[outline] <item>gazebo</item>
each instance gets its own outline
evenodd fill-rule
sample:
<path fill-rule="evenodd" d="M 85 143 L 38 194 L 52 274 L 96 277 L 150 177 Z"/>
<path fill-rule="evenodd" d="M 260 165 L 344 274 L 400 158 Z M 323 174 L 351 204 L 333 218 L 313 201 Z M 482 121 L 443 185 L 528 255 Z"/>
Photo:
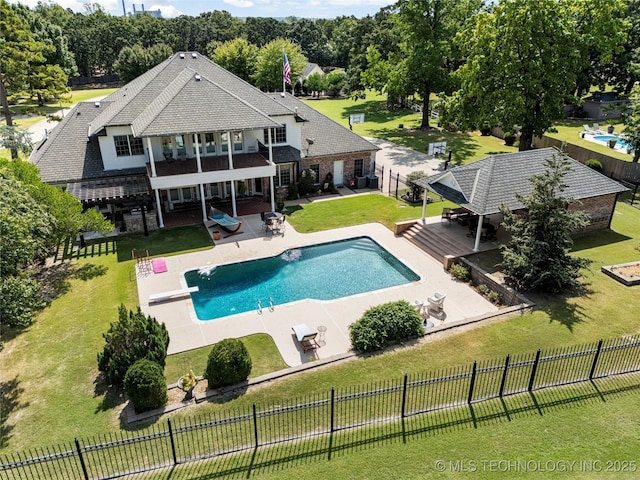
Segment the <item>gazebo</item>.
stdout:
<path fill-rule="evenodd" d="M 417 180 L 416 184 L 455 203 L 472 214 L 479 216 L 475 237 L 474 252 L 479 251 L 483 221 L 486 216 L 499 213 L 502 205 L 513 211 L 524 209 L 524 205 L 516 199 L 516 193 L 526 197 L 531 193 L 533 186 L 530 180 L 532 176 L 543 174 L 546 167 L 546 160 L 556 155 L 561 155 L 571 163 L 571 169 L 563 179 L 567 187 L 561 194 L 566 198 L 573 198 L 581 202 L 572 208 L 577 208 L 589 215 L 591 230 L 609 228 L 618 195 L 627 190 L 624 186 L 558 151 L 554 147 L 520 152 L 492 155 L 472 163 L 460 166 Z M 423 200 L 422 220 L 425 221 L 427 196 Z"/>

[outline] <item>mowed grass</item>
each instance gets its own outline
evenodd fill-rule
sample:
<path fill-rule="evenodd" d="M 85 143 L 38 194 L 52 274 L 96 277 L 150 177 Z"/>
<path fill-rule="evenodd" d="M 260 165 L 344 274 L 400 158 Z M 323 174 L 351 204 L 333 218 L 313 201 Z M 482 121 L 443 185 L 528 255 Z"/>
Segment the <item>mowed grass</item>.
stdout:
<path fill-rule="evenodd" d="M 389 109 L 385 97 L 368 91 L 366 99 L 355 101 L 349 98 L 343 99 L 326 99 L 304 100 L 309 106 L 349 129 L 349 115 L 359 113 L 364 113 L 365 117 L 364 123 L 352 125 L 353 131 L 361 136 L 384 139 L 418 151 L 425 151 L 429 143 L 447 141 L 447 147 L 452 151 L 452 161 L 457 164 L 462 164 L 483 158 L 491 154 L 515 152 L 518 148 L 506 146 L 503 140 L 490 136 L 482 136 L 477 132 L 449 132 L 436 128 L 428 130 L 419 130 L 423 115 L 408 109 Z M 436 127 L 437 121 L 430 118 L 430 127 Z M 398 128 L 402 124 L 404 128 Z"/>
<path fill-rule="evenodd" d="M 137 306 L 137 294 L 131 248 L 148 248 L 152 256 L 211 248 L 210 240 L 201 226 L 182 229 L 168 229 L 150 236 L 134 235 L 119 237 L 108 247 L 87 246 L 92 255 L 76 254 L 73 261 L 64 262 L 71 269 L 59 287 L 62 294 L 40 314 L 32 327 L 14 337 L 7 337 L 5 350 L 0 357 L 0 369 L 3 373 L 3 450 L 16 451 L 35 446 L 54 444 L 121 429 L 134 430 L 139 427 L 122 424 L 119 418 L 124 400 L 116 390 L 106 390 L 98 375 L 96 356 L 104 345 L 102 335 L 117 317 L 117 308 L 123 302 L 129 309 Z M 619 202 L 611 231 L 580 238 L 576 245 L 577 253 L 595 260 L 586 278 L 586 293 L 560 298 L 538 298 L 539 305 L 533 312 L 476 328 L 434 336 L 421 343 L 398 347 L 394 351 L 362 358 L 288 378 L 237 397 L 203 403 L 178 413 L 181 418 L 250 406 L 254 402 L 261 405 L 300 398 L 310 394 L 328 392 L 332 386 L 341 387 L 401 377 L 405 373 L 425 372 L 513 354 L 586 342 L 639 332 L 640 295 L 599 272 L 600 265 L 632 261 L 640 257 L 640 210 Z M 167 381 L 172 384 L 188 367 L 198 371 L 206 362 L 207 348 L 168 359 Z M 255 364 L 264 364 L 252 374 L 281 368 L 280 360 L 268 343 L 258 339 L 257 353 L 251 353 Z M 305 205 L 306 221 L 314 223 L 313 210 L 318 208 L 316 220 L 326 218 L 323 204 L 353 201 L 347 198 Z M 341 226 L 345 226 L 359 217 L 345 214 Z M 362 213 L 364 205 L 356 204 L 351 208 Z M 360 197 L 375 200 L 376 195 Z"/>
<path fill-rule="evenodd" d="M 394 198 L 376 194 L 347 197 L 287 207 L 287 219 L 299 233 L 308 233 L 347 226 L 377 222 L 381 223 L 391 230 L 396 222 L 420 218 L 422 214 L 422 205 L 412 206 Z M 427 205 L 427 216 L 440 215 L 443 208 L 454 206 L 451 202 L 438 200 Z"/>

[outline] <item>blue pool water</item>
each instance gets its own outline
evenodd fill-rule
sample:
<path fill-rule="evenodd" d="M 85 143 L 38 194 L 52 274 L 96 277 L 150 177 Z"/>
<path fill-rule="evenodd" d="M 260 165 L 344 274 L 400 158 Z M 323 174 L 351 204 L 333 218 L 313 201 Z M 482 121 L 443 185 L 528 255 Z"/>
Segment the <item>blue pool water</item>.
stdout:
<path fill-rule="evenodd" d="M 257 309 L 257 301 L 261 302 L 263 309 L 268 309 L 270 297 L 274 305 L 278 305 L 304 299 L 328 300 L 404 284 L 419 280 L 419 276 L 369 237 L 351 239 L 288 250 L 277 256 L 227 265 L 208 267 L 186 272 L 184 276 L 189 287 L 198 286 L 200 291 L 190 294 L 199 320 L 211 320 Z"/>
<path fill-rule="evenodd" d="M 631 150 L 632 148 L 629 144 L 619 137 L 615 135 L 594 135 L 592 138 L 597 141 L 602 142 L 606 144 L 611 139 L 615 139 L 617 140 L 616 145 L 618 147 L 622 147 L 620 148 Z"/>

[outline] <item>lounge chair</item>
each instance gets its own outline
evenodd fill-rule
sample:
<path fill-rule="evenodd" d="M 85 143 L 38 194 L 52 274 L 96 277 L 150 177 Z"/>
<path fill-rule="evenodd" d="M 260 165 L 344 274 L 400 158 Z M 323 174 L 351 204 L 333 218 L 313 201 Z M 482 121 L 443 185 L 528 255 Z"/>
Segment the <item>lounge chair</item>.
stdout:
<path fill-rule="evenodd" d="M 599 125 L 598 123 L 594 123 L 593 126 L 593 130 L 595 133 L 596 134 L 603 135 L 601 134 L 606 134 L 606 132 L 600 129 Z"/>
<path fill-rule="evenodd" d="M 593 135 L 596 133 L 588 124 L 583 124 L 583 128 L 584 130 L 582 133 Z"/>
<path fill-rule="evenodd" d="M 436 314 L 440 314 L 443 313 L 443 308 L 444 302 L 446 295 L 439 292 L 435 292 L 434 295 L 427 298 L 428 306 L 427 308 L 428 312 L 432 312 Z"/>
<path fill-rule="evenodd" d="M 309 350 L 314 350 L 319 347 L 319 346 L 315 339 L 318 333 L 313 331 L 305 324 L 300 324 L 292 327 L 297 340 L 305 353 Z"/>
<path fill-rule="evenodd" d="M 236 234 L 241 233 L 240 229 L 242 225 L 242 222 L 232 217 L 225 213 L 210 212 L 209 218 L 212 222 L 224 230 L 229 234 L 228 236 Z"/>

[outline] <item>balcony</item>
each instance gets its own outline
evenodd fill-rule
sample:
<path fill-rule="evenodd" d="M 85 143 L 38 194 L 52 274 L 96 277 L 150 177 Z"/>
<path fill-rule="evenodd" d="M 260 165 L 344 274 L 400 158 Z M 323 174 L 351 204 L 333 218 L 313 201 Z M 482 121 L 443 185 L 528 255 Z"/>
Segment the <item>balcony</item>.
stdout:
<path fill-rule="evenodd" d="M 220 182 L 272 176 L 275 175 L 275 165 L 269 162 L 268 158 L 259 153 L 248 153 L 233 155 L 233 169 L 229 169 L 229 161 L 227 156 L 215 156 L 201 157 L 202 172 L 198 172 L 196 158 L 168 161 L 164 160 L 155 162 L 156 176 L 152 176 L 150 163 L 146 164 L 147 171 L 152 189 L 172 188 L 189 185 Z"/>

